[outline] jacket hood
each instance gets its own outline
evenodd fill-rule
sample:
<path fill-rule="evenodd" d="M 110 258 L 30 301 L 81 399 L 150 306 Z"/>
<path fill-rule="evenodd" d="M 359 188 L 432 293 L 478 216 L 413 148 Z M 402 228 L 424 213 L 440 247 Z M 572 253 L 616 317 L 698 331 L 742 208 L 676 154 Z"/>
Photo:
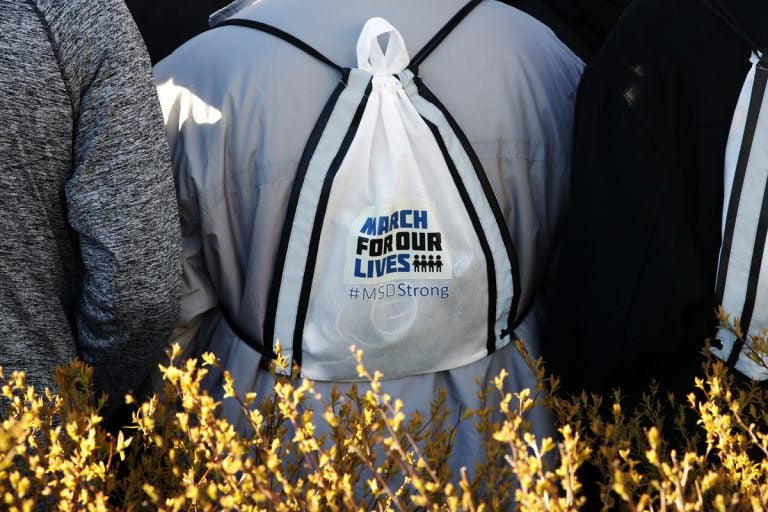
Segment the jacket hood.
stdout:
<path fill-rule="evenodd" d="M 213 27 L 230 17 L 234 16 L 238 12 L 259 0 L 234 0 L 209 16 L 208 23 L 209 27 Z"/>
<path fill-rule="evenodd" d="M 550 27 L 582 60 L 587 60 L 598 50 L 625 8 L 633 0 L 501 0 L 528 13 Z M 235 0 L 210 16 L 209 25 L 214 26 L 259 0 Z"/>

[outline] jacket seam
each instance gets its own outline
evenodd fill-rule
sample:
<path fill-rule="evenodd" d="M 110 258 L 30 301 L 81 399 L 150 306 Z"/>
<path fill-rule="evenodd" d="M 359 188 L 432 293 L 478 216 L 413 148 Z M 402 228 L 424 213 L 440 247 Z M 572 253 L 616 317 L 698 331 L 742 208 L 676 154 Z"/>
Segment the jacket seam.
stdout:
<path fill-rule="evenodd" d="M 65 88 L 70 100 L 70 107 L 73 120 L 76 118 L 75 99 L 73 92 L 62 63 L 61 55 L 61 51 L 49 23 L 47 19 L 37 4 L 32 0 L 26 0 L 36 14 L 45 32 L 55 58 L 60 75 Z"/>

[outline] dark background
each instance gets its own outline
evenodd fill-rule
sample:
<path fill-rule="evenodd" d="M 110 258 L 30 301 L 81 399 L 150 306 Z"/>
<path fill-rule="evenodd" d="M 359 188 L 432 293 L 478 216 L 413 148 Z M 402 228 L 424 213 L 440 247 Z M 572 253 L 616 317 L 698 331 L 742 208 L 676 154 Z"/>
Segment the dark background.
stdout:
<path fill-rule="evenodd" d="M 136 22 L 148 48 L 153 65 L 164 58 L 184 42 L 207 29 L 209 15 L 230 3 L 232 0 L 125 0 Z"/>

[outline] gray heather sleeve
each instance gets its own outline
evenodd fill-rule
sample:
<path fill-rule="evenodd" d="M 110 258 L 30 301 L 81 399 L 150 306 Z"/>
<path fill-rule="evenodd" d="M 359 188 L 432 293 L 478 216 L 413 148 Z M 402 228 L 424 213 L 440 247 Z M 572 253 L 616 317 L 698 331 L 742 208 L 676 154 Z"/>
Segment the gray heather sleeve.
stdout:
<path fill-rule="evenodd" d="M 78 350 L 83 359 L 95 367 L 96 385 L 120 401 L 123 393 L 137 385 L 157 362 L 177 317 L 180 291 L 180 232 L 174 187 L 167 144 L 148 57 L 140 36 L 122 0 L 58 0 L 59 15 L 52 25 L 59 42 L 62 73 L 70 86 L 76 121 L 73 145 L 74 169 L 66 187 L 69 222 L 78 235 L 85 272 L 77 318 Z"/>

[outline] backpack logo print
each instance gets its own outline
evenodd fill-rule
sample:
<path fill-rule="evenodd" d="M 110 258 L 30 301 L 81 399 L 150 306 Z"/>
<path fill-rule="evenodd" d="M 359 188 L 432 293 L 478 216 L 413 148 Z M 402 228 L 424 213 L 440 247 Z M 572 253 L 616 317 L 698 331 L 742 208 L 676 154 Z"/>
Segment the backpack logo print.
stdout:
<path fill-rule="evenodd" d="M 351 223 L 347 245 L 347 253 L 344 271 L 344 284 L 374 284 L 402 279 L 433 280 L 451 279 L 452 267 L 445 237 L 439 226 L 434 202 L 421 200 L 403 200 L 393 204 L 366 207 Z"/>

